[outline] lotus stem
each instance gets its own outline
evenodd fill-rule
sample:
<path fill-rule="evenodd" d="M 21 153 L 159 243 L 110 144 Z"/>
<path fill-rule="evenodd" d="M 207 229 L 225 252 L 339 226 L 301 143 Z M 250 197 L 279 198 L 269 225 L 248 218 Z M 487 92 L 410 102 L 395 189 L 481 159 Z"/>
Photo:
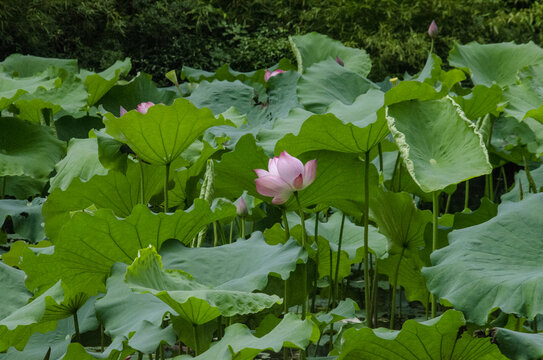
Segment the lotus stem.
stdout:
<path fill-rule="evenodd" d="M 345 219 L 345 215 L 343 212 L 342 218 L 339 237 L 338 245 L 338 249 L 336 261 L 335 276 L 334 280 L 335 290 L 335 295 L 336 301 L 339 301 L 339 280 L 338 282 L 339 276 L 339 271 L 341 255 L 341 251 L 343 234 Z"/>
<path fill-rule="evenodd" d="M 303 270 L 302 281 L 302 293 L 303 297 L 302 310 L 302 320 L 306 320 L 307 306 L 307 278 L 308 280 L 307 271 L 307 263 L 302 265 Z M 305 217 L 303 209 L 300 202 L 298 192 L 294 192 L 294 193 L 298 206 L 302 229 L 302 248 L 305 249 L 307 238 L 306 240 L 307 234 L 305 224 Z"/>
<path fill-rule="evenodd" d="M 373 322 L 373 323 L 376 327 L 377 321 L 377 315 L 378 301 L 377 303 L 378 297 L 378 266 L 377 257 L 376 257 L 374 274 L 373 274 L 372 295 Z"/>
<path fill-rule="evenodd" d="M 532 193 L 537 193 L 537 188 L 535 184 L 534 180 L 528 167 L 526 158 L 523 154 L 523 158 L 524 168 L 528 182 L 529 186 L 529 192 Z"/>
<path fill-rule="evenodd" d="M 100 323 L 100 348 L 101 352 L 104 352 L 105 347 L 104 346 L 104 327 L 103 323 Z"/>
<path fill-rule="evenodd" d="M 290 232 L 288 220 L 286 212 L 286 210 L 283 206 L 282 209 L 282 216 L 285 230 L 286 236 L 286 238 L 287 242 L 290 237 Z"/>
<path fill-rule="evenodd" d="M 391 179 L 391 188 L 398 192 L 399 188 L 400 187 L 396 188 L 395 183 L 396 176 L 398 167 L 402 165 L 400 163 L 401 155 L 399 151 L 398 152 L 395 163 L 392 176 Z"/>
<path fill-rule="evenodd" d="M 379 169 L 382 174 L 383 171 L 383 160 L 382 145 L 380 141 L 378 144 L 379 162 Z"/>
<path fill-rule="evenodd" d="M 506 191 L 507 193 L 509 189 L 508 188 L 507 176 L 506 175 L 504 166 L 502 166 L 501 169 L 501 173 L 504 184 L 505 193 Z"/>
<path fill-rule="evenodd" d="M 438 196 L 438 191 L 434 191 L 432 194 L 433 209 L 432 238 L 432 252 L 434 252 L 437 248 L 438 224 L 439 209 Z M 437 302 L 433 293 L 431 295 L 431 314 L 432 318 L 436 318 L 437 308 Z"/>
<path fill-rule="evenodd" d="M 245 221 L 245 217 L 241 216 L 243 217 L 240 217 L 241 227 L 241 238 L 243 239 L 247 238 L 245 236 L 245 230 L 246 226 Z"/>
<path fill-rule="evenodd" d="M 315 217 L 314 236 L 314 240 L 317 248 L 316 257 L 316 268 L 314 272 L 313 281 L 312 303 L 311 304 L 311 312 L 316 312 L 316 296 L 318 289 L 317 282 L 318 284 L 318 272 L 319 256 L 318 239 L 319 217 L 319 213 L 317 210 Z"/>
<path fill-rule="evenodd" d="M 465 193 L 464 206 L 464 210 L 465 210 L 469 209 L 468 204 L 469 206 L 469 180 L 466 180 L 465 183 Z"/>
<path fill-rule="evenodd" d="M 195 355 L 197 356 L 200 355 L 199 342 L 199 340 L 197 332 L 197 325 L 193 324 L 193 334 L 195 347 L 193 350 L 195 351 Z"/>
<path fill-rule="evenodd" d="M 218 244 L 218 238 L 217 227 L 217 223 L 215 220 L 213 223 L 213 228 L 214 242 L 214 246 L 215 248 Z"/>
<path fill-rule="evenodd" d="M 398 263 L 395 271 L 392 295 L 391 311 L 390 322 L 390 329 L 394 329 L 395 320 L 396 298 L 396 292 L 398 285 L 398 281 L 400 265 L 404 255 L 406 247 L 404 246 L 402 249 Z M 401 305 L 401 300 L 400 303 Z"/>
<path fill-rule="evenodd" d="M 448 213 L 449 209 L 452 196 L 452 192 L 450 195 L 449 193 L 447 197 L 446 206 L 444 212 L 446 214 Z"/>
<path fill-rule="evenodd" d="M 81 341 L 79 326 L 78 318 L 77 314 L 77 310 L 75 310 L 73 314 L 73 316 L 75 332 L 76 341 L 80 343 Z"/>
<path fill-rule="evenodd" d="M 371 297 L 371 292 L 369 272 L 369 253 L 368 249 L 369 245 L 369 177 L 370 165 L 369 161 L 370 155 L 368 150 L 365 154 L 365 168 L 364 201 L 364 280 L 365 302 L 366 320 L 367 326 L 371 328 L 373 327 L 372 320 Z"/>
<path fill-rule="evenodd" d="M 169 175 L 171 163 L 167 163 L 165 166 L 165 171 L 164 190 L 164 213 L 167 213 L 168 209 L 168 189 Z"/>
<path fill-rule="evenodd" d="M 229 240 L 229 244 L 233 243 L 232 242 L 233 234 L 234 221 L 233 219 L 230 225 Z"/>

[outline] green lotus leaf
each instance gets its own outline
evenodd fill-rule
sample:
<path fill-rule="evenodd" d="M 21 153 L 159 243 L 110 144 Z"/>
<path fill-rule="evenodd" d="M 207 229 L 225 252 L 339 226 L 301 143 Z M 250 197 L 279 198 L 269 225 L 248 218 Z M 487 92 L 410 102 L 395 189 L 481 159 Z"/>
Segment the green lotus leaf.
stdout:
<path fill-rule="evenodd" d="M 52 287 L 40 296 L 34 299 L 33 301 L 18 308 L 0 319 L 0 352 L 4 352 L 11 346 L 20 351 L 24 348 L 26 343 L 33 333 L 40 332 L 44 333 L 55 329 L 58 318 L 52 317 L 48 319 L 42 320 L 47 310 L 63 301 L 64 295 L 64 291 L 59 281 Z M 3 302 L 11 297 L 6 298 L 5 290 L 2 294 Z"/>
<path fill-rule="evenodd" d="M 257 142 L 260 146 L 268 155 L 273 156 L 276 143 L 282 138 L 289 133 L 295 136 L 299 133 L 301 127 L 305 121 L 305 120 L 315 114 L 300 108 L 292 108 L 287 116 L 276 119 L 271 129 L 267 128 L 261 129 L 256 136 Z"/>
<path fill-rule="evenodd" d="M 38 73 L 40 73 L 52 67 L 65 70 L 72 73 L 78 73 L 78 63 L 76 59 L 69 59 L 49 58 L 17 54 L 13 54 L 4 59 L 4 61 L 0 62 L 0 67 L 3 71 L 8 72 L 18 77 L 30 77 Z"/>
<path fill-rule="evenodd" d="M 98 156 L 100 161 L 105 168 L 119 171 L 125 173 L 127 169 L 128 155 L 124 150 L 123 143 L 116 140 L 111 136 L 105 132 L 105 128 L 98 130 L 94 130 L 91 134 L 89 131 L 89 137 L 96 137 L 98 145 Z M 120 151 L 122 147 L 123 151 Z"/>
<path fill-rule="evenodd" d="M 187 273 L 179 270 L 163 270 L 161 259 L 153 247 L 140 250 L 136 259 L 127 269 L 125 281 L 132 290 L 138 293 L 152 293 L 167 304 L 186 320 L 196 325 L 200 325 L 210 321 L 221 315 L 226 316 L 249 314 L 258 312 L 281 302 L 280 298 L 274 295 L 270 296 L 265 294 L 231 290 L 217 289 L 200 284 Z"/>
<path fill-rule="evenodd" d="M 222 81 L 224 80 L 234 82 L 232 81 L 238 80 L 243 82 L 250 81 L 257 81 L 264 76 L 264 70 L 251 71 L 247 72 L 240 72 L 232 69 L 229 64 L 224 64 L 214 72 L 194 68 L 187 66 L 183 66 L 180 74 L 181 80 L 188 80 L 191 82 L 201 82 L 205 80 L 210 81 L 217 80 Z"/>
<path fill-rule="evenodd" d="M 515 176 L 515 183 L 511 190 L 501 196 L 501 201 L 519 201 L 523 198 L 527 197 L 531 195 L 530 188 L 530 184 L 527 177 L 525 170 L 520 170 Z M 536 169 L 530 171 L 530 175 L 534 181 L 537 191 L 541 193 L 541 189 L 543 186 L 543 166 L 541 166 Z"/>
<path fill-rule="evenodd" d="M 498 105 L 501 101 L 502 95 L 502 89 L 497 85 L 495 84 L 489 87 L 482 85 L 478 85 L 474 86 L 471 93 L 467 96 L 460 96 L 454 97 L 455 102 L 459 104 L 467 118 L 473 121 L 475 121 L 480 118 L 489 113 L 493 113 L 498 109 Z"/>
<path fill-rule="evenodd" d="M 254 107 L 253 98 L 255 96 L 253 88 L 238 81 L 231 82 L 227 81 L 216 81 L 209 82 L 203 80 L 187 99 L 199 108 L 207 107 L 216 115 L 226 111 L 229 107 L 234 107 L 243 114 L 247 113 Z"/>
<path fill-rule="evenodd" d="M 531 117 L 543 123 L 543 109 L 541 104 L 543 100 L 543 65 L 538 64 L 529 67 L 520 72 L 518 82 L 507 87 L 504 91 L 504 99 L 507 103 L 504 109 L 504 114 L 514 117 L 518 120 L 521 121 L 528 117 Z"/>
<path fill-rule="evenodd" d="M 64 154 L 65 150 L 65 143 L 57 139 L 52 134 L 48 128 L 33 124 L 13 118 L 2 117 L 0 120 L 0 176 L 27 176 L 37 179 L 47 179 L 56 164 Z"/>
<path fill-rule="evenodd" d="M 54 124 L 57 131 L 57 136 L 60 140 L 67 141 L 73 138 L 88 138 L 90 130 L 94 129 L 98 130 L 104 127 L 103 123 L 101 118 L 96 116 L 84 116 L 76 118 L 70 115 L 66 115 L 56 120 Z"/>
<path fill-rule="evenodd" d="M 67 155 L 55 166 L 56 170 L 56 175 L 50 179 L 50 192 L 57 188 L 66 190 L 74 178 L 78 178 L 84 181 L 88 180 L 95 175 L 107 175 L 107 170 L 102 165 L 98 158 L 98 146 L 96 138 L 86 139 L 76 139 L 74 138 L 69 141 Z"/>
<path fill-rule="evenodd" d="M 317 314 L 313 319 L 319 326 L 321 333 L 326 326 L 332 323 L 342 320 L 347 319 L 351 319 L 356 318 L 356 312 L 359 308 L 358 304 L 353 300 L 347 297 L 347 299 L 340 301 L 336 308 L 333 309 L 326 313 Z"/>
<path fill-rule="evenodd" d="M 531 318 L 543 311 L 543 303 L 540 296 L 541 286 L 540 258 L 542 251 L 539 245 L 542 224 L 540 218 L 543 194 L 535 194 L 519 202 L 504 202 L 499 207 L 497 216 L 484 223 L 464 229 L 452 231 L 449 235 L 450 245 L 433 253 L 431 259 L 434 266 L 423 269 L 429 290 L 436 295 L 449 301 L 455 308 L 464 312 L 469 321 L 479 324 L 485 324 L 488 314 L 499 307 L 503 312 L 517 314 L 522 317 Z"/>
<path fill-rule="evenodd" d="M 269 89 L 268 104 L 268 108 L 272 119 L 286 117 L 291 109 L 299 107 L 298 101 L 296 93 L 297 85 L 300 75 L 298 72 L 292 71 L 287 71 L 279 76 L 274 76 L 268 80 Z"/>
<path fill-rule="evenodd" d="M 402 155 L 407 168 L 416 183 L 426 192 L 432 192 L 442 190 L 448 186 L 478 176 L 489 173 L 492 169 L 488 159 L 488 154 L 481 135 L 477 132 L 471 122 L 465 118 L 458 106 L 449 97 L 440 100 L 408 102 L 404 102 L 392 105 L 388 109 L 387 117 L 389 126 Z"/>
<path fill-rule="evenodd" d="M 298 316 L 292 313 L 288 313 L 274 329 L 265 335 L 258 337 L 254 336 L 252 332 L 247 326 L 237 323 L 226 328 L 224 336 L 220 341 L 215 343 L 209 350 L 194 358 L 198 360 L 211 360 L 222 359 L 226 360 L 241 359 L 245 359 L 249 360 L 253 359 L 262 352 L 267 350 L 278 352 L 284 347 L 298 349 L 304 349 L 308 346 L 310 341 L 315 342 L 318 340 L 319 332 L 316 326 L 308 319 L 304 320 L 300 320 Z M 191 357 L 185 357 L 182 359 L 194 359 Z"/>
<path fill-rule="evenodd" d="M 26 93 L 33 92 L 41 88 L 46 89 L 54 89 L 58 77 L 58 71 L 47 71 L 26 77 L 18 78 L 4 72 L 0 72 L 0 110 L 7 108 L 12 103 Z"/>
<path fill-rule="evenodd" d="M 117 61 L 107 69 L 99 73 L 93 73 L 85 71 L 81 71 L 80 75 L 83 80 L 88 93 L 87 104 L 91 106 L 97 103 L 118 81 L 121 75 L 126 75 L 130 70 L 132 65 L 130 59 L 127 58 L 123 61 Z"/>
<path fill-rule="evenodd" d="M 387 275 L 392 286 L 401 285 L 405 290 L 406 297 L 410 301 L 419 301 L 423 304 L 427 304 L 428 298 L 428 292 L 421 271 L 422 267 L 429 264 L 428 249 L 424 250 L 426 246 L 424 238 L 425 229 L 432 219 L 431 212 L 427 210 L 423 211 L 417 209 L 410 194 L 404 192 L 400 193 L 387 192 L 377 188 L 371 195 L 370 206 L 370 215 L 377 225 L 381 233 L 385 235 L 389 242 L 388 251 L 388 258 L 379 262 L 378 267 L 379 272 Z"/>
<path fill-rule="evenodd" d="M 209 127 L 229 124 L 223 120 L 215 118 L 209 109 L 198 109 L 186 99 L 178 99 L 170 106 L 158 104 L 151 107 L 145 115 L 136 111 L 131 111 L 119 118 L 107 113 L 104 122 L 107 132 L 117 140 L 127 144 L 140 157 L 151 164 L 162 165 L 170 164 L 174 160 Z"/>
<path fill-rule="evenodd" d="M 515 118 L 502 116 L 494 121 L 491 142 L 492 147 L 490 148 L 494 154 L 507 161 L 519 164 L 523 164 L 523 156 L 526 156 L 525 146 L 532 153 L 538 154 L 537 148 L 540 147 L 535 133 L 527 123 L 534 123 L 543 130 L 543 125 L 532 119 L 528 118 L 524 121 L 520 122 Z M 543 136 L 540 137 L 543 141 Z M 543 152 L 543 147 L 540 151 Z"/>
<path fill-rule="evenodd" d="M 300 73 L 304 72 L 314 64 L 331 58 L 335 61 L 338 56 L 344 64 L 345 68 L 361 76 L 366 77 L 369 73 L 371 69 L 371 61 L 369 56 L 364 49 L 357 49 L 345 46 L 339 41 L 332 39 L 325 35 L 314 32 L 308 34 L 292 36 L 289 39 L 294 53 L 295 53 L 298 63 L 298 68 Z"/>
<path fill-rule="evenodd" d="M 486 197 L 481 199 L 481 203 L 478 209 L 474 211 L 464 211 L 454 214 L 454 218 L 453 229 L 460 229 L 465 228 L 483 223 L 489 220 L 497 215 L 498 211 L 498 205 L 492 202 Z"/>
<path fill-rule="evenodd" d="M 123 341 L 119 338 L 115 338 L 111 343 L 103 352 L 89 351 L 79 343 L 73 343 L 69 344 L 66 353 L 62 359 L 63 360 L 94 360 L 98 359 L 117 360 L 121 360 L 125 359 L 130 355 L 134 353 L 134 349 L 128 346 L 126 341 Z"/>
<path fill-rule="evenodd" d="M 181 270 L 191 274 L 193 279 L 204 285 L 220 290 L 251 291 L 264 289 L 268 281 L 268 275 L 273 274 L 279 275 L 283 279 L 287 279 L 295 269 L 297 261 L 307 262 L 307 254 L 298 246 L 296 241 L 292 240 L 283 245 L 268 245 L 261 232 L 254 232 L 248 240 L 211 248 L 186 248 L 178 242 L 170 241 L 165 243 L 160 252 L 165 268 Z M 236 259 L 240 266 L 232 267 L 232 259 Z"/>
<path fill-rule="evenodd" d="M 45 121 L 47 123 L 48 120 L 43 118 L 42 109 L 47 108 L 52 110 L 53 115 L 63 109 L 66 113 L 74 114 L 85 108 L 87 96 L 88 95 L 83 83 L 75 74 L 71 73 L 60 72 L 58 80 L 59 86 L 52 89 L 39 88 L 35 92 L 24 94 L 13 103 L 19 110 L 19 117 L 23 119 L 38 123 Z"/>
<path fill-rule="evenodd" d="M 1 298 L 4 305 L 0 310 L 0 319 L 3 319 L 13 313 L 18 309 L 26 305 L 31 297 L 31 295 L 25 287 L 24 282 L 25 275 L 23 271 L 19 270 L 7 265 L 3 262 L 0 262 L 0 273 L 2 280 L 2 286 L 5 291 L 1 291 Z"/>
<path fill-rule="evenodd" d="M 17 199 L 27 199 L 30 197 L 40 196 L 41 195 L 45 185 L 49 180 L 46 178 L 35 179 L 31 177 L 27 176 L 3 176 L 1 182 L 6 182 L 5 189 L 5 195 L 10 195 Z"/>
<path fill-rule="evenodd" d="M 338 360 L 344 359 L 401 360 L 443 359 L 458 360 L 473 360 L 508 359 L 500 353 L 497 346 L 491 343 L 490 338 L 476 338 L 462 331 L 462 327 L 465 323 L 462 313 L 454 310 L 449 310 L 439 317 L 420 323 L 410 319 L 404 323 L 401 331 L 394 331 L 383 329 L 372 330 L 368 328 L 356 329 L 350 329 L 345 332 L 342 339 L 343 344 L 339 352 Z"/>
<path fill-rule="evenodd" d="M 327 150 L 348 153 L 360 154 L 368 151 L 377 145 L 389 132 L 385 118 L 377 119 L 372 123 L 366 126 L 360 127 L 350 123 L 344 123 L 331 113 L 324 115 L 315 115 L 306 120 L 302 126 L 298 135 L 288 134 L 278 141 L 275 148 L 275 153 L 279 154 L 283 149 L 293 156 L 309 151 L 318 150 Z"/>
<path fill-rule="evenodd" d="M 377 86 L 367 79 L 341 66 L 334 59 L 329 59 L 313 64 L 302 76 L 298 82 L 297 92 L 298 96 L 298 101 L 309 111 L 320 114 L 325 113 L 329 105 L 336 101 L 338 101 L 346 105 L 351 105 L 361 95 L 367 92 L 371 89 L 377 89 Z"/>
<path fill-rule="evenodd" d="M 450 65 L 461 68 L 467 68 L 474 84 L 490 86 L 495 83 L 501 86 L 515 84 L 517 72 L 525 66 L 537 64 L 543 62 L 543 49 L 532 42 L 525 44 L 515 44 L 514 42 L 491 44 L 480 44 L 475 41 L 466 45 L 455 44 L 454 48 L 450 51 L 448 60 Z"/>
<path fill-rule="evenodd" d="M 410 100 L 417 100 L 422 101 L 439 99 L 445 96 L 446 92 L 438 92 L 430 85 L 426 83 L 417 81 L 403 81 L 398 84 L 385 93 L 385 105 L 389 106 L 398 103 Z"/>
<path fill-rule="evenodd" d="M 120 83 L 112 87 L 95 105 L 101 104 L 108 111 L 116 115 L 120 114 L 120 105 L 129 110 L 136 109 L 138 104 L 149 101 L 155 104 L 160 104 L 170 105 L 177 97 L 177 93 L 173 91 L 158 89 L 156 83 L 152 81 L 151 75 L 141 73 L 126 83 Z"/>
<path fill-rule="evenodd" d="M 42 206 L 44 202 L 44 198 L 35 198 L 30 202 L 23 200 L 16 200 L 6 199 L 0 200 L 0 224 L 4 224 L 7 216 L 11 216 L 11 222 L 13 226 L 13 234 L 8 234 L 8 238 L 29 240 L 32 243 L 37 243 L 45 238 L 45 235 L 42 223 L 43 222 L 42 213 Z"/>
<path fill-rule="evenodd" d="M 124 282 L 127 265 L 122 263 L 115 263 L 111 270 L 111 274 L 107 281 L 107 294 L 95 303 L 97 315 L 103 322 L 105 334 L 113 339 L 128 340 L 128 345 L 137 350 L 147 353 L 153 352 L 163 339 L 171 345 L 175 340 L 175 333 L 171 326 L 162 329 L 163 320 L 166 313 L 176 314 L 173 309 L 156 297 L 148 293 L 144 294 L 134 293 Z M 138 341 L 137 334 L 143 334 L 149 341 Z M 156 338 L 160 340 L 151 341 Z M 131 336 L 132 332 L 136 335 Z"/>
<path fill-rule="evenodd" d="M 76 212 L 61 229 L 54 242 L 55 250 L 53 255 L 36 255 L 29 250 L 25 252 L 21 266 L 28 276 L 26 283 L 28 288 L 41 290 L 61 279 L 73 289 L 93 295 L 97 291 L 105 292 L 104 282 L 114 262 L 131 263 L 137 255 L 139 249 L 152 245 L 159 248 L 164 241 L 172 238 L 187 244 L 196 236 L 201 229 L 213 222 L 221 219 L 235 216 L 235 206 L 225 204 L 212 211 L 206 200 L 196 199 L 193 207 L 185 211 L 178 211 L 172 214 L 154 214 L 145 205 L 136 205 L 130 215 L 124 219 L 118 218 L 111 209 L 99 209 L 93 212 Z"/>
<path fill-rule="evenodd" d="M 543 334 L 523 333 L 502 328 L 498 328 L 495 338 L 502 353 L 510 359 L 517 360 L 527 360 L 538 359 L 543 356 Z"/>
<path fill-rule="evenodd" d="M 117 171 L 109 171 L 107 175 L 95 176 L 85 182 L 76 177 L 65 190 L 57 188 L 51 192 L 43 209 L 43 214 L 45 222 L 45 231 L 50 239 L 55 240 L 61 228 L 70 218 L 74 212 L 105 208 L 111 209 L 118 217 L 128 217 L 133 209 L 141 200 L 140 165 L 130 161 L 125 174 Z M 142 164 L 144 176 L 144 202 L 147 203 L 153 195 L 163 189 L 164 175 L 163 169 L 153 165 Z"/>

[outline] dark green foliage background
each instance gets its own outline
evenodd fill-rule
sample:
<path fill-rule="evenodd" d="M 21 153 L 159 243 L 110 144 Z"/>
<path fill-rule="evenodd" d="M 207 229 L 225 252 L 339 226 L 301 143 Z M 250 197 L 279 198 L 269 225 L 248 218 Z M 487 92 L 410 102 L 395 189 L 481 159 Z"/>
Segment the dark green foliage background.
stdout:
<path fill-rule="evenodd" d="M 351 46 L 367 49 L 375 65 L 369 78 L 377 80 L 407 72 L 415 73 L 425 60 L 430 44 L 426 31 L 431 20 L 435 19 L 440 29 L 440 34 L 435 44 L 438 55 L 445 58 L 454 41 L 490 43 L 507 41 L 526 42 L 532 40 L 538 44 L 542 43 L 543 1 L 517 0 L 478 0 L 462 1 L 440 0 L 160 0 L 0 0 L 0 60 L 13 53 L 19 53 L 50 57 L 77 58 L 83 68 L 99 70 L 126 56 L 132 58 L 134 72 L 140 71 L 152 74 L 155 81 L 165 85 L 163 74 L 172 69 L 179 69 L 184 65 L 212 71 L 227 62 L 236 70 L 247 71 L 274 65 L 285 54 L 289 54 L 288 35 L 318 31 Z"/>

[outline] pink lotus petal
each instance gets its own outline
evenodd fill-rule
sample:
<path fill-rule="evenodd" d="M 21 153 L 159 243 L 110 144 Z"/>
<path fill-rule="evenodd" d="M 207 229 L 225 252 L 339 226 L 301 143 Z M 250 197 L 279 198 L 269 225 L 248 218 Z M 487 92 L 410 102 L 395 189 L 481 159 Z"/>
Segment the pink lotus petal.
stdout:
<path fill-rule="evenodd" d="M 127 113 L 127 110 L 122 106 L 120 106 L 120 113 L 119 117 L 121 117 Z"/>
<path fill-rule="evenodd" d="M 248 209 L 246 203 L 243 198 L 244 197 L 240 197 L 238 202 L 236 206 L 237 215 L 240 216 L 244 216 L 248 215 Z"/>
<path fill-rule="evenodd" d="M 284 180 L 277 176 L 271 175 L 267 176 L 261 177 L 255 179 L 256 188 L 258 192 L 262 195 L 267 196 L 277 196 L 286 192 L 287 191 L 293 191 L 289 184 L 287 184 Z"/>
<path fill-rule="evenodd" d="M 270 78 L 282 73 L 286 72 L 285 71 L 281 69 L 277 69 L 272 72 L 270 70 L 266 70 L 264 77 L 265 82 L 268 82 Z"/>
<path fill-rule="evenodd" d="M 297 190 L 301 190 L 305 187 L 303 186 L 304 182 L 304 179 L 303 174 L 299 174 L 299 176 L 294 179 L 293 183 L 293 187 Z"/>
<path fill-rule="evenodd" d="M 269 82 L 268 81 L 271 77 L 271 72 L 270 70 L 266 70 L 265 73 L 264 78 L 265 82 Z"/>
<path fill-rule="evenodd" d="M 254 170 L 258 177 L 261 177 L 270 175 L 271 174 L 267 171 L 262 169 L 254 169 Z"/>
<path fill-rule="evenodd" d="M 153 102 L 141 102 L 137 107 L 137 111 L 143 114 L 146 114 L 149 108 L 155 105 Z"/>
<path fill-rule="evenodd" d="M 303 185 L 302 189 L 306 188 L 308 186 L 315 180 L 317 167 L 317 161 L 318 160 L 314 159 L 307 162 L 304 167 L 303 174 Z"/>
<path fill-rule="evenodd" d="M 270 159 L 269 158 L 268 169 L 271 175 L 280 176 L 278 171 L 277 168 L 277 162 L 279 161 L 279 157 L 275 157 Z"/>
<path fill-rule="evenodd" d="M 285 192 L 281 194 L 276 196 L 272 199 L 272 204 L 279 205 L 283 204 L 284 203 L 289 199 L 293 192 Z"/>
<path fill-rule="evenodd" d="M 302 162 L 298 159 L 290 155 L 284 150 L 280 155 L 280 156 L 277 162 L 277 170 L 280 177 L 286 182 L 292 186 L 295 179 L 304 172 L 304 166 Z"/>

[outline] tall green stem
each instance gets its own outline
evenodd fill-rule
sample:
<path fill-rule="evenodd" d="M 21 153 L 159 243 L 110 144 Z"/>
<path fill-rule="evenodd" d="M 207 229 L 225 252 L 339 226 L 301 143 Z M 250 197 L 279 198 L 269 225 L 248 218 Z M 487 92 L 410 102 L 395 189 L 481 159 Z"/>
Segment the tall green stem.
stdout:
<path fill-rule="evenodd" d="M 75 331 L 75 333 L 76 341 L 80 343 L 81 342 L 81 338 L 80 334 L 78 318 L 77 311 L 74 311 L 73 316 Z"/>
<path fill-rule="evenodd" d="M 398 167 L 401 167 L 400 161 L 401 157 L 401 154 L 398 150 L 397 158 L 396 158 L 392 176 L 391 179 L 391 188 L 394 189 L 396 190 L 394 191 L 399 191 L 399 185 L 397 188 L 395 185 L 395 181 Z"/>
<path fill-rule="evenodd" d="M 302 282 L 302 293 L 303 297 L 302 310 L 302 320 L 305 320 L 307 311 L 307 296 L 308 298 L 307 291 L 307 263 L 302 265 L 303 269 Z M 307 234 L 305 224 L 305 217 L 303 209 L 300 202 L 297 190 L 294 194 L 297 202 L 302 229 L 302 248 L 305 249 L 307 238 L 306 240 Z"/>
<path fill-rule="evenodd" d="M 245 239 L 245 218 L 243 215 L 241 218 L 240 216 L 241 228 L 241 238 L 244 239 Z"/>
<path fill-rule="evenodd" d="M 195 355 L 197 356 L 200 355 L 199 342 L 199 340 L 197 332 L 197 325 L 193 324 L 193 334 L 195 347 L 193 350 L 195 351 Z"/>
<path fill-rule="evenodd" d="M 507 192 L 509 191 L 508 186 L 507 177 L 506 175 L 504 166 L 502 166 L 501 169 L 502 178 L 503 178 L 505 192 Z"/>
<path fill-rule="evenodd" d="M 378 144 L 379 163 L 379 170 L 382 174 L 383 170 L 383 160 L 382 149 L 382 145 L 380 141 Z"/>
<path fill-rule="evenodd" d="M 339 273 L 341 254 L 342 240 L 344 227 L 345 219 L 345 215 L 343 212 L 342 218 L 339 237 L 338 246 L 338 251 L 336 260 L 335 275 L 334 281 L 335 289 L 335 295 L 336 301 L 340 302 L 339 301 Z"/>
<path fill-rule="evenodd" d="M 168 189 L 169 175 L 171 163 L 167 163 L 165 167 L 165 171 L 164 190 L 164 213 L 167 213 L 168 209 Z"/>
<path fill-rule="evenodd" d="M 316 296 L 318 288 L 317 284 L 319 276 L 318 275 L 319 256 L 318 239 L 319 217 L 319 212 L 316 212 L 315 216 L 314 237 L 315 244 L 317 248 L 316 255 L 316 262 L 315 274 L 313 277 L 313 287 L 311 307 L 311 312 L 316 312 Z"/>
<path fill-rule="evenodd" d="M 215 248 L 218 244 L 218 238 L 217 227 L 217 223 L 215 220 L 213 223 L 213 228 L 214 242 L 214 246 Z"/>
<path fill-rule="evenodd" d="M 434 191 L 432 194 L 433 209 L 432 238 L 432 252 L 434 252 L 437 248 L 438 224 L 439 209 L 438 196 L 438 192 Z M 434 294 L 431 294 L 431 314 L 432 318 L 436 318 L 437 308 L 437 302 L 435 298 Z"/>
<path fill-rule="evenodd" d="M 394 329 L 395 321 L 396 299 L 396 292 L 398 285 L 398 281 L 399 271 L 402 259 L 405 252 L 406 247 L 404 246 L 402 249 L 398 263 L 395 271 L 394 278 L 392 294 L 391 310 L 390 323 L 390 329 Z"/>
<path fill-rule="evenodd" d="M 140 176 L 140 202 L 141 204 L 145 204 L 145 200 L 144 183 L 144 173 L 143 164 L 141 159 L 137 159 L 139 160 Z"/>
<path fill-rule="evenodd" d="M 364 206 L 364 282 L 365 300 L 366 322 L 368 327 L 373 327 L 372 320 L 371 297 L 371 284 L 369 274 L 369 253 L 368 249 L 369 245 L 369 188 L 370 155 L 368 150 L 365 154 L 365 161 Z"/>
<path fill-rule="evenodd" d="M 465 193 L 464 206 L 464 210 L 466 210 L 470 207 L 468 207 L 469 203 L 469 180 L 466 180 L 465 183 Z"/>
<path fill-rule="evenodd" d="M 232 243 L 233 233 L 234 220 L 233 219 L 230 225 L 229 240 L 229 244 L 231 244 Z"/>
<path fill-rule="evenodd" d="M 286 239 L 287 241 L 290 237 L 290 232 L 288 220 L 286 210 L 283 206 L 282 208 L 282 214 L 283 222 L 285 230 L 286 235 Z"/>

